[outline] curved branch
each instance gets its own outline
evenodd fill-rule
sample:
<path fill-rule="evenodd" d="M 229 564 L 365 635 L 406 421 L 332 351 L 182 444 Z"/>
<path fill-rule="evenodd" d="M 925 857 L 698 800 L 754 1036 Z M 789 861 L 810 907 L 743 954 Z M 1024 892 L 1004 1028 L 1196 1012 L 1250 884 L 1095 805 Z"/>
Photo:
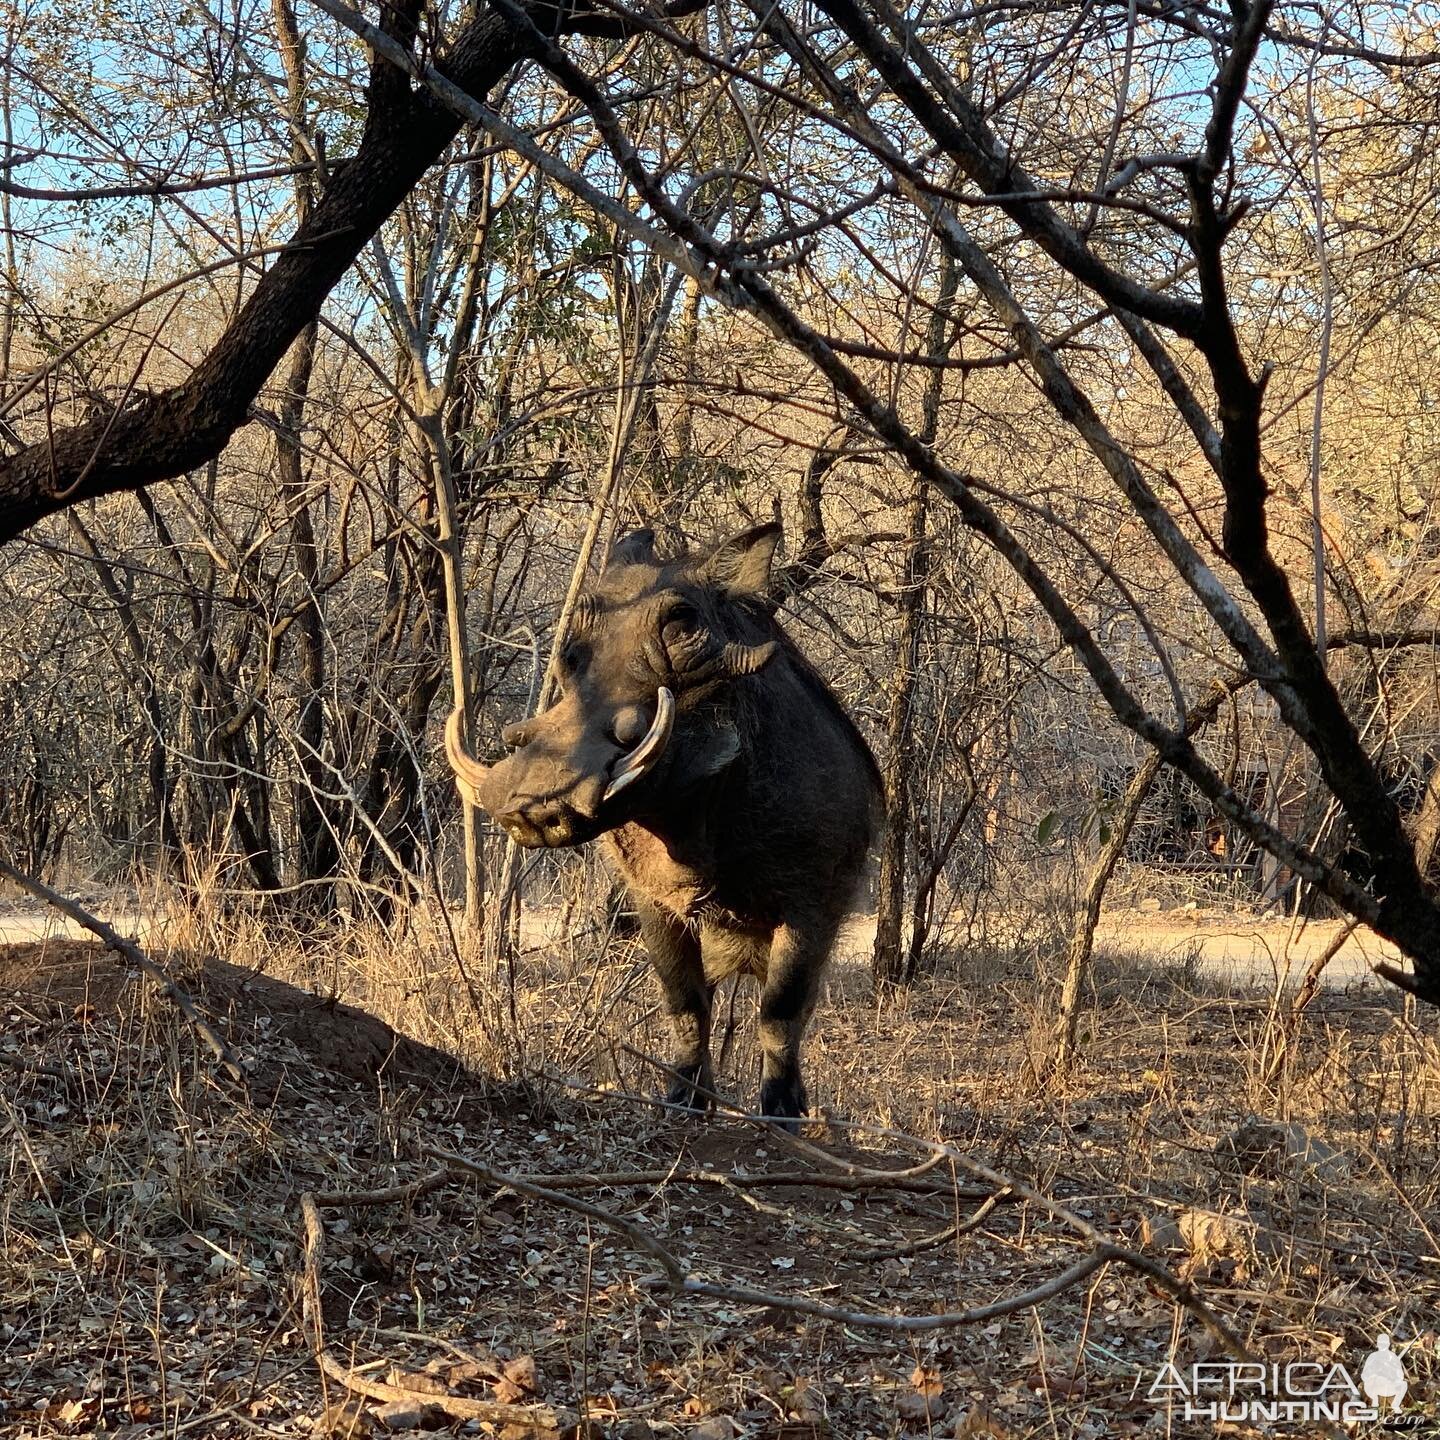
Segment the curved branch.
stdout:
<path fill-rule="evenodd" d="M 245 421 L 254 398 L 295 339 L 316 318 L 326 297 L 373 235 L 460 130 L 460 118 L 424 91 L 414 91 L 386 61 L 377 60 L 371 69 L 366 126 L 355 155 L 335 165 L 327 189 L 215 345 L 186 380 L 116 413 L 57 431 L 0 463 L 0 544 L 69 503 L 177 477 L 215 457 Z M 485 94 L 522 55 L 522 45 L 504 19 L 489 9 L 468 24 L 440 59 L 441 71 L 472 94 Z M 556 13 L 544 6 L 547 24 Z"/>

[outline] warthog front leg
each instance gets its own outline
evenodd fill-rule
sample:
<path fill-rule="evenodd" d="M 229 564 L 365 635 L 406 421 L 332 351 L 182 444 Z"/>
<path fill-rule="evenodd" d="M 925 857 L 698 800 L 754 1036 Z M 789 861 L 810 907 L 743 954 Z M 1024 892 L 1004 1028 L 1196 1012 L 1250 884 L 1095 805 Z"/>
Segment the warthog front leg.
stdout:
<path fill-rule="evenodd" d="M 705 979 L 698 936 L 671 915 L 643 900 L 637 900 L 641 929 L 652 966 L 659 979 L 677 1047 L 671 1064 L 681 1077 L 673 1080 L 667 1095 L 668 1102 L 698 1110 L 708 1110 L 710 1102 L 694 1090 L 695 1082 L 707 1089 L 714 1089 L 709 1049 L 713 988 Z"/>
<path fill-rule="evenodd" d="M 762 1051 L 761 1114 L 784 1120 L 792 1132 L 799 1128 L 794 1122 L 808 1113 L 808 1098 L 801 1074 L 800 1055 L 804 1032 L 818 996 L 819 983 L 835 937 L 835 924 L 782 924 L 774 933 L 761 999 L 759 1028 Z"/>

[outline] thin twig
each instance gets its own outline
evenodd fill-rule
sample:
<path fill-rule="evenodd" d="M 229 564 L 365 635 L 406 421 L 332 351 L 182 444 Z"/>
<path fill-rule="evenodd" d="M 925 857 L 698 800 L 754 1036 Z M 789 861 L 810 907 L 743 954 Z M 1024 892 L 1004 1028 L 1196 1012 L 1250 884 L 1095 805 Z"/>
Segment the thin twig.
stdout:
<path fill-rule="evenodd" d="M 1008 1192 L 997 1192 L 988 1196 L 972 1215 L 947 1227 L 941 1231 L 904 1244 L 881 1249 L 852 1252 L 849 1258 L 854 1261 L 870 1263 L 908 1257 L 936 1248 L 977 1229 L 1002 1201 L 1008 1197 Z"/>
<path fill-rule="evenodd" d="M 1251 1351 L 1208 1305 L 1192 1282 L 1181 1280 L 1155 1259 L 1118 1245 L 1089 1222 L 1036 1188 L 998 1171 L 948 1145 L 889 1128 L 831 1120 L 832 1127 L 896 1141 L 923 1149 L 936 1164 L 943 1159 L 989 1183 L 996 1192 L 1008 1190 L 1038 1207 L 1096 1247 L 1092 1256 L 1118 1262 L 1147 1276 L 1195 1316 L 1230 1353 L 1247 1361 L 1255 1359 Z M 745 1114 L 738 1106 L 719 1095 L 709 1097 L 740 1119 L 767 1125 L 777 1141 L 808 1156 L 849 1169 L 861 1169 L 792 1134 L 781 1127 Z M 670 1068 L 639 1051 L 630 1051 L 665 1072 Z M 974 1323 L 968 1319 L 952 1322 L 956 1324 Z M 861 1323 L 848 1318 L 844 1323 Z M 804 1313 L 820 1313 L 809 1308 Z"/>

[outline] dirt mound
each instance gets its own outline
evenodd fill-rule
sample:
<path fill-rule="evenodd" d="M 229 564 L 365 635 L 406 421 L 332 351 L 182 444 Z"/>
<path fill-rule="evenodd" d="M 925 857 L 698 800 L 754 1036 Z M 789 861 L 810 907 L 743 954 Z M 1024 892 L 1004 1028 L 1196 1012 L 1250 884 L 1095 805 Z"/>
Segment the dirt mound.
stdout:
<path fill-rule="evenodd" d="M 294 1081 L 295 1066 L 307 1066 L 355 1081 L 417 1084 L 423 1087 L 451 1087 L 475 1082 L 451 1056 L 400 1033 L 372 1014 L 271 977 L 210 957 L 180 956 L 167 959 L 169 971 L 237 1051 L 254 1056 L 253 1082 L 261 1093 L 272 1092 L 284 1072 Z M 103 1014 L 126 1013 L 148 1002 L 151 985 L 145 977 L 97 941 L 59 940 L 0 945 L 0 992 Z"/>

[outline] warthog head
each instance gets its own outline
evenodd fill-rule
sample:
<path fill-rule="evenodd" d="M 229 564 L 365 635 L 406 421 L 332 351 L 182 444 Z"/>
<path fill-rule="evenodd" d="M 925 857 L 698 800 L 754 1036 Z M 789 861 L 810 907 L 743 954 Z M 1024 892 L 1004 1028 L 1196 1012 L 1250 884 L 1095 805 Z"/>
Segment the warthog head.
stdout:
<path fill-rule="evenodd" d="M 492 765 L 481 764 L 464 746 L 459 711 L 451 713 L 446 728 L 447 755 L 462 793 L 490 813 L 519 844 L 532 847 L 577 846 L 622 823 L 675 808 L 692 786 L 725 770 L 741 751 L 734 682 L 759 672 L 780 650 L 776 628 L 762 602 L 781 529 L 769 523 L 741 532 L 705 554 L 657 558 L 652 530 L 638 530 L 616 544 L 596 585 L 578 603 L 560 660 L 561 696 L 551 708 L 502 732 L 511 754 Z"/>

